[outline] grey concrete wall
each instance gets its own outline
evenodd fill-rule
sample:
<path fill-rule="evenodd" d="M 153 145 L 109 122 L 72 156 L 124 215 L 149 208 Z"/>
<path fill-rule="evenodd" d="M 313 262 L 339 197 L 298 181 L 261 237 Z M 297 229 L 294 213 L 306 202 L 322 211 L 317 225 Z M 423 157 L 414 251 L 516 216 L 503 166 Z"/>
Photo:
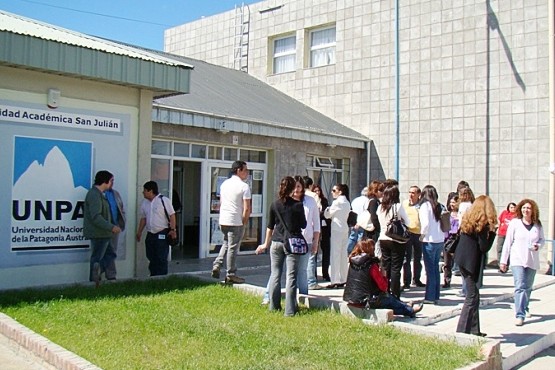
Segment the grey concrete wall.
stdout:
<path fill-rule="evenodd" d="M 476 194 L 488 193 L 501 211 L 508 202 L 531 196 L 540 206 L 543 220 L 547 221 L 549 185 L 549 142 L 548 67 L 548 0 L 492 1 L 474 0 L 399 0 L 400 47 L 400 181 L 403 192 L 412 184 L 437 186 L 442 201 L 461 179 L 468 180 Z M 269 0 L 250 5 L 249 73 L 336 120 L 366 135 L 372 140 L 370 177 L 393 177 L 395 173 L 395 86 L 394 1 L 331 0 Z M 234 10 L 166 30 L 165 50 L 229 67 L 233 67 Z M 310 28 L 335 23 L 337 31 L 336 64 L 312 69 L 306 66 L 305 35 Z M 277 35 L 290 33 L 297 35 L 297 59 L 295 71 L 275 75 L 271 73 L 271 39 Z M 280 4 L 279 10 L 263 11 Z"/>

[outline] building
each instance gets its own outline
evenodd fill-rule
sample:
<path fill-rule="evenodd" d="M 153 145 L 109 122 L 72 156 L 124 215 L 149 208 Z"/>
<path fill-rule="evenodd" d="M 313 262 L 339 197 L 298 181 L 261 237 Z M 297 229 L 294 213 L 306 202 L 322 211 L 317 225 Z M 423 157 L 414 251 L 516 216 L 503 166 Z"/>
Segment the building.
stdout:
<path fill-rule="evenodd" d="M 545 0 L 499 1 L 411 0 L 393 1 L 331 0 L 267 0 L 165 30 L 165 51 L 243 70 L 328 116 L 368 137 L 371 141 L 369 179 L 397 177 L 404 191 L 412 184 L 436 186 L 443 200 L 461 179 L 468 181 L 476 194 L 489 194 L 501 211 L 508 202 L 528 197 L 535 199 L 541 207 L 541 215 L 552 237 L 554 206 L 554 183 L 549 168 L 554 166 L 553 98 L 554 94 L 553 71 L 553 3 Z"/>
<path fill-rule="evenodd" d="M 193 257 L 202 258 L 214 255 L 219 247 L 220 239 L 217 227 L 218 185 L 227 177 L 233 160 L 242 159 L 249 163 L 254 209 L 242 252 L 249 253 L 261 242 L 268 205 L 274 198 L 277 183 L 282 176 L 308 173 L 330 188 L 335 181 L 364 185 L 367 180 L 365 171 L 368 143 L 365 137 L 304 105 L 249 75 L 203 62 L 142 49 L 86 35 L 0 11 L 0 144 L 3 149 L 0 164 L 5 171 L 0 199 L 0 289 L 88 282 L 90 252 L 88 241 L 82 238 L 83 200 L 96 172 L 104 168 L 115 174 L 115 186 L 123 197 L 127 215 L 127 229 L 119 241 L 117 266 L 119 278 L 143 277 L 148 274 L 144 245 L 135 241 L 138 206 L 142 200 L 142 185 L 151 178 L 159 182 L 161 193 L 181 200 L 183 208 L 179 218 L 182 249 L 175 251 Z"/>

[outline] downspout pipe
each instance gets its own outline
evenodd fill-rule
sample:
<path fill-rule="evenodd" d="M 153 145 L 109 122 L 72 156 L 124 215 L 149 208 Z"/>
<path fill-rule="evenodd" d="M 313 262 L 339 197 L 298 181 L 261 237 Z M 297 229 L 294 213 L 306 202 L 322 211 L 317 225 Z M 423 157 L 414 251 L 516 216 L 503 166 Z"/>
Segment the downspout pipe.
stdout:
<path fill-rule="evenodd" d="M 549 217 L 548 222 L 549 228 L 548 233 L 548 237 L 554 244 L 555 230 L 555 6 L 553 1 L 548 1 L 548 20 L 549 24 L 548 28 L 549 36 L 549 118 L 550 166 L 551 174 L 549 184 Z M 555 269 L 555 264 L 553 260 L 553 244 L 547 248 L 547 259 L 552 267 L 552 274 Z"/>
<path fill-rule="evenodd" d="M 395 3 L 395 142 L 394 151 L 395 149 L 394 160 L 395 174 L 394 178 L 399 181 L 399 177 L 400 145 L 400 124 L 399 120 L 400 116 L 400 103 L 399 98 L 400 82 L 399 49 L 399 0 L 396 0 Z"/>

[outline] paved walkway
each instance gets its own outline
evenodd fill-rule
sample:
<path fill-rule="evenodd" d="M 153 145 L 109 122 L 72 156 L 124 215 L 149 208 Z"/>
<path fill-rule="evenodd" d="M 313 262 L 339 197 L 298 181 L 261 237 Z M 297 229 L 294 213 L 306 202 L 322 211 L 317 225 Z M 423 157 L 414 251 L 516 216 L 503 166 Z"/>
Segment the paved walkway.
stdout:
<path fill-rule="evenodd" d="M 520 368 L 539 370 L 553 368 L 552 358 L 554 349 L 549 347 L 555 345 L 555 277 L 543 275 L 543 271 L 536 275 L 535 288 L 532 294 L 531 311 L 534 317 L 526 320 L 525 325 L 521 327 L 514 326 L 514 314 L 512 305 L 513 279 L 510 273 L 502 274 L 493 269 L 485 270 L 484 286 L 481 290 L 482 305 L 480 313 L 482 331 L 488 334 L 488 338 L 500 340 L 504 363 L 503 369 L 510 369 L 522 364 Z M 457 296 L 461 282 L 461 277 L 453 277 L 452 289 L 443 289 L 439 305 L 426 305 L 415 319 L 395 317 L 397 321 L 420 326 L 439 333 L 454 333 L 464 298 Z M 38 360 L 27 351 L 20 348 L 4 336 L 0 334 L 0 368 L 5 369 L 30 369 L 34 370 L 53 369 Z M 246 279 L 246 283 L 254 291 L 259 292 L 266 286 L 270 268 L 269 255 L 248 255 L 238 257 L 238 274 Z M 213 258 L 207 259 L 174 261 L 170 262 L 170 273 L 194 275 L 204 280 L 215 281 L 210 276 Z M 311 295 L 342 303 L 343 290 L 339 289 L 311 290 Z M 422 301 L 424 295 L 424 288 L 412 288 L 402 293 L 402 300 Z M 15 364 L 11 368 L 1 364 Z M 550 367 L 545 367 L 545 362 L 549 363 Z"/>

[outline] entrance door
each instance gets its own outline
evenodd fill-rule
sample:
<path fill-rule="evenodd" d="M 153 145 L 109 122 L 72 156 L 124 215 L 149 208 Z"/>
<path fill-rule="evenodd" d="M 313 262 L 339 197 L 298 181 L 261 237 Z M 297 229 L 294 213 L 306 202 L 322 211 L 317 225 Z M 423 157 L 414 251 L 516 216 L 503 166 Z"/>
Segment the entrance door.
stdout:
<path fill-rule="evenodd" d="M 201 225 L 200 221 L 201 217 L 201 162 L 183 161 L 179 161 L 175 160 L 173 168 L 173 192 L 172 201 L 176 210 L 176 220 L 180 242 L 179 247 L 172 249 L 172 259 L 195 258 L 199 258 L 200 246 Z M 180 204 L 180 207 L 175 207 Z"/>
<path fill-rule="evenodd" d="M 252 198 L 251 205 L 252 210 L 250 218 L 246 228 L 239 252 L 241 254 L 252 254 L 261 242 L 264 222 L 263 196 L 265 188 L 265 165 L 249 164 L 249 175 L 247 182 L 251 189 Z M 231 165 L 228 163 L 218 163 L 212 162 L 208 166 L 209 179 L 206 180 L 210 190 L 207 195 L 207 208 L 209 211 L 207 230 L 207 241 L 208 249 L 205 257 L 214 256 L 220 251 L 223 240 L 223 235 L 219 228 L 220 187 L 223 182 L 231 176 L 230 169 Z"/>

